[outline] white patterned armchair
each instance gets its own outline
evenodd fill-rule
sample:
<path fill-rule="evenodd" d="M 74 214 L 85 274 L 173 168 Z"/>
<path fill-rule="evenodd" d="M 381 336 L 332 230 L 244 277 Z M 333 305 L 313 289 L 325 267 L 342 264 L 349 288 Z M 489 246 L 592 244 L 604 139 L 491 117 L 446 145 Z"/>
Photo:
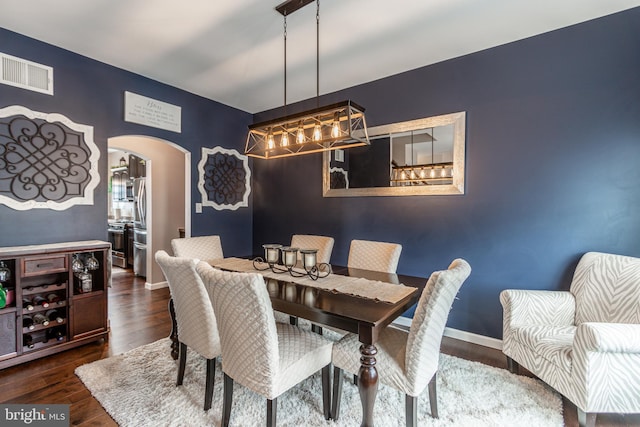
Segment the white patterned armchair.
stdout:
<path fill-rule="evenodd" d="M 503 325 L 503 352 L 507 357 L 510 371 L 517 373 L 519 364 L 554 388 L 577 406 L 580 426 L 594 426 L 597 413 L 640 413 L 640 258 L 592 252 L 583 255 L 575 270 L 570 291 L 504 290 L 499 297 L 504 310 Z"/>

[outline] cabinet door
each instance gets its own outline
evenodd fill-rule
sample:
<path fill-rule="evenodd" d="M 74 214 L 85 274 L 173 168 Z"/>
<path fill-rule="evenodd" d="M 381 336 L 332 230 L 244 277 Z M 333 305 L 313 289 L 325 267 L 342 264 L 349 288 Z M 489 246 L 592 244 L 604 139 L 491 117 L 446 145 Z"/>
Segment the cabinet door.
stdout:
<path fill-rule="evenodd" d="M 16 314 L 14 310 L 0 315 L 0 360 L 9 357 L 15 356 L 17 353 L 16 341 L 17 343 L 16 326 Z"/>
<path fill-rule="evenodd" d="M 130 154 L 129 157 L 129 178 L 137 178 L 146 176 L 146 165 L 144 160 L 137 156 Z"/>
<path fill-rule="evenodd" d="M 72 328 L 71 332 L 73 339 L 81 338 L 105 331 L 107 327 L 107 319 L 105 295 L 104 292 L 99 292 L 86 296 L 74 296 L 72 308 Z"/>
<path fill-rule="evenodd" d="M 128 170 L 124 169 L 125 170 L 112 170 L 112 201 L 121 201 L 127 199 L 126 187 L 129 177 Z"/>

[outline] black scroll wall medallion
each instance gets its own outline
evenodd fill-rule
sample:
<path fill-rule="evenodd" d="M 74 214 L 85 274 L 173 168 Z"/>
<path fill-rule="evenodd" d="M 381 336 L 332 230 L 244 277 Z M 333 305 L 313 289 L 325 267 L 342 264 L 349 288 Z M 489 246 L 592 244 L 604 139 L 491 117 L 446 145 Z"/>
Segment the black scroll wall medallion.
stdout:
<path fill-rule="evenodd" d="M 218 210 L 235 210 L 241 207 L 248 207 L 248 198 L 251 191 L 250 182 L 251 173 L 248 164 L 248 157 L 235 150 L 218 147 L 211 149 L 202 147 L 202 158 L 198 165 L 199 175 L 198 188 L 201 194 L 203 206 L 210 206 Z"/>
<path fill-rule="evenodd" d="M 38 208 L 64 210 L 76 205 L 93 205 L 94 191 L 100 180 L 98 169 L 99 150 L 93 140 L 93 127 L 75 123 L 61 114 L 36 112 L 21 106 L 12 106 L 0 109 L 0 203 L 17 210 L 26 210 Z"/>

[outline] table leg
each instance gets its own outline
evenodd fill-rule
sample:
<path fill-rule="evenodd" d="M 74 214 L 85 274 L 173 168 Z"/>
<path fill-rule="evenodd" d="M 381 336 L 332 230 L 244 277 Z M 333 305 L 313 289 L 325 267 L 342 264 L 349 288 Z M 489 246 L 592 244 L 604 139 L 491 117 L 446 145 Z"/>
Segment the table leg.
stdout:
<path fill-rule="evenodd" d="M 360 348 L 361 358 L 360 357 L 361 366 L 358 375 L 358 386 L 363 412 L 363 417 L 361 427 L 373 427 L 373 412 L 378 386 L 378 374 L 375 366 L 376 362 L 375 356 L 377 353 L 377 348 L 373 345 L 362 344 Z"/>
<path fill-rule="evenodd" d="M 178 331 L 174 305 L 173 301 L 170 297 L 169 304 L 169 311 L 171 319 L 172 324 L 172 328 L 169 336 L 171 343 L 171 356 L 174 360 L 178 360 L 179 350 Z"/>

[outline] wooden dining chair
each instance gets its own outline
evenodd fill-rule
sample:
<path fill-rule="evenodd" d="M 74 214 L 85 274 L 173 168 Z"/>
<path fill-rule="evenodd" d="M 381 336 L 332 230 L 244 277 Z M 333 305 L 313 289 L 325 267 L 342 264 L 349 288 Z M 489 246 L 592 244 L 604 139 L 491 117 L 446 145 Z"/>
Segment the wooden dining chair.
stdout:
<path fill-rule="evenodd" d="M 161 250 L 155 253 L 155 259 L 161 268 L 168 282 L 174 306 L 176 319 L 180 331 L 179 338 L 179 365 L 176 386 L 182 385 L 185 371 L 187 355 L 187 349 L 191 348 L 206 359 L 206 378 L 204 411 L 211 409 L 214 384 L 215 370 L 215 360 L 221 353 L 220 339 L 216 320 L 209 296 L 199 275 L 196 271 L 196 260 L 189 258 L 172 257 L 166 252 Z"/>
<path fill-rule="evenodd" d="M 471 267 L 464 259 L 455 259 L 447 270 L 432 273 L 421 295 L 409 331 L 388 327 L 382 330 L 377 343 L 376 366 L 380 382 L 405 393 L 406 427 L 417 427 L 417 398 L 428 385 L 431 416 L 438 419 L 437 405 L 436 382 L 441 342 L 448 315 L 455 297 L 458 291 L 471 272 Z M 334 378 L 332 410 L 332 418 L 338 421 L 342 389 L 342 370 L 356 375 L 361 367 L 358 335 L 348 334 L 335 344 L 333 350 Z"/>
<path fill-rule="evenodd" d="M 277 397 L 316 372 L 322 369 L 323 409 L 325 420 L 330 418 L 330 367 L 333 342 L 319 335 L 288 324 L 275 322 L 273 311 L 267 288 L 262 276 L 256 273 L 234 273 L 215 269 L 205 262 L 197 264 L 197 272 L 201 275 L 210 294 L 218 321 L 220 334 L 224 380 L 222 426 L 228 426 L 230 420 L 234 381 L 265 397 L 267 401 L 267 426 L 276 426 Z"/>
<path fill-rule="evenodd" d="M 367 270 L 390 273 L 396 273 L 397 267 L 402 249 L 400 244 L 393 243 L 359 240 L 352 240 L 349 252 L 347 266 L 350 268 Z"/>
<path fill-rule="evenodd" d="M 174 255 L 180 257 L 192 258 L 204 261 L 209 261 L 224 258 L 220 236 L 216 235 L 210 235 L 206 236 L 201 236 L 185 238 L 177 238 L 171 240 L 171 244 Z"/>

